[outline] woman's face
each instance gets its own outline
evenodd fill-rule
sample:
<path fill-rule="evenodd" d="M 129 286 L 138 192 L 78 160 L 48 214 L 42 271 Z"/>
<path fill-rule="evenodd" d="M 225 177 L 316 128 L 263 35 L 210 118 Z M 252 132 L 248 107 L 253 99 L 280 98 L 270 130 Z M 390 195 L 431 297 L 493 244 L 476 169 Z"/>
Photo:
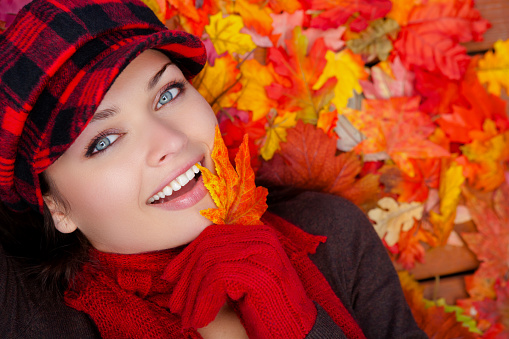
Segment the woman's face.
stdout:
<path fill-rule="evenodd" d="M 193 173 L 193 165 L 199 162 L 213 172 L 213 164 L 210 156 L 213 146 L 216 118 L 209 104 L 187 81 L 177 66 L 173 65 L 165 55 L 155 50 L 147 50 L 138 56 L 118 77 L 104 97 L 92 120 L 68 150 L 46 170 L 46 174 L 53 186 L 70 207 L 68 213 L 63 212 L 50 196 L 46 198 L 57 227 L 61 232 L 72 232 L 76 227 L 82 231 L 96 249 L 103 251 L 121 253 L 137 253 L 177 247 L 193 240 L 211 222 L 200 215 L 200 210 L 216 207 L 204 186 L 201 175 Z"/>

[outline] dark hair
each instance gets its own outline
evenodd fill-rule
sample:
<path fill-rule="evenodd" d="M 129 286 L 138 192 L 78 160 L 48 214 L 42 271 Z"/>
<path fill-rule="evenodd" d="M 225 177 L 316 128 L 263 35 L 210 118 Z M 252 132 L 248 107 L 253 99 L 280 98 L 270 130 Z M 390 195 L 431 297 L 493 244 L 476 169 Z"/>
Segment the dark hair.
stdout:
<path fill-rule="evenodd" d="M 5 250 L 12 256 L 21 261 L 25 269 L 22 273 L 37 281 L 46 292 L 62 295 L 62 293 L 78 271 L 84 261 L 88 260 L 88 252 L 90 244 L 84 235 L 78 230 L 68 234 L 61 233 L 56 229 L 50 212 L 45 203 L 43 215 L 36 211 L 14 212 L 7 208 L 4 204 L 0 202 L 0 241 Z M 50 186 L 44 175 L 40 175 L 41 188 L 43 195 L 48 194 L 50 190 Z"/>

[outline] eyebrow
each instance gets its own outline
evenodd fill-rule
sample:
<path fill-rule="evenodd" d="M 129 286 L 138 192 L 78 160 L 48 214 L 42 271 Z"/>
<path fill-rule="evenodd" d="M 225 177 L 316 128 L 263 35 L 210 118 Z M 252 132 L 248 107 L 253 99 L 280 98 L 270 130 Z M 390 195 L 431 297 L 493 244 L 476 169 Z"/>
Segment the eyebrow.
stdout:
<path fill-rule="evenodd" d="M 157 84 L 164 73 L 167 67 L 173 64 L 170 60 L 169 62 L 164 65 L 149 81 L 147 87 L 147 91 L 149 91 L 153 89 Z"/>
<path fill-rule="evenodd" d="M 111 108 L 107 108 L 102 110 L 95 113 L 90 121 L 90 123 L 101 120 L 105 120 L 112 117 L 120 111 L 116 106 Z M 170 60 L 149 80 L 147 87 L 147 91 L 152 90 L 157 84 L 164 73 L 167 67 L 173 64 Z"/>
<path fill-rule="evenodd" d="M 119 109 L 118 108 L 114 106 L 115 107 L 104 109 L 95 113 L 90 121 L 90 123 L 101 120 L 105 120 L 112 117 L 118 113 L 119 111 Z"/>

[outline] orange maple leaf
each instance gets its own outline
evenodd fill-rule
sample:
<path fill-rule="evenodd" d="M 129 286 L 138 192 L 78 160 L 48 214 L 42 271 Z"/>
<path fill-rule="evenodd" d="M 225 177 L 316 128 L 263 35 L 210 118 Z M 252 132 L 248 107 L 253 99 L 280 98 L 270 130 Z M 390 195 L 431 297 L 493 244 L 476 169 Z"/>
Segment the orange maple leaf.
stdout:
<path fill-rule="evenodd" d="M 268 60 L 274 67 L 274 71 L 276 75 L 273 83 L 265 88 L 268 97 L 278 102 L 280 108 L 286 111 L 298 111 L 297 118 L 308 122 L 312 122 L 316 123 L 320 111 L 328 105 L 334 96 L 333 92 L 335 83 L 333 80 L 327 82 L 318 90 L 312 90 L 313 86 L 321 75 L 326 64 L 325 53 L 326 55 L 326 48 L 322 39 L 317 40 L 312 47 L 309 54 L 305 54 L 308 48 L 308 39 L 302 32 L 299 26 L 294 31 L 291 39 L 285 40 L 286 48 L 280 47 L 273 47 L 268 50 Z"/>
<path fill-rule="evenodd" d="M 419 97 L 398 97 L 385 100 L 363 100 L 363 112 L 355 111 L 349 111 L 347 118 L 368 138 L 357 145 L 355 149 L 360 153 L 365 154 L 384 151 L 388 153 L 402 171 L 406 173 L 411 177 L 415 175 L 415 169 L 409 159 L 421 159 L 433 157 L 447 157 L 451 155 L 448 151 L 428 140 L 436 127 L 430 116 L 419 111 Z"/>
<path fill-rule="evenodd" d="M 423 202 L 428 198 L 429 188 L 439 188 L 440 168 L 441 162 L 440 158 L 426 158 L 422 159 L 409 159 L 415 171 L 415 175 L 412 177 L 400 170 L 397 166 L 391 165 L 384 166 L 380 171 L 382 174 L 379 181 L 385 186 L 385 191 L 398 194 L 398 201 L 403 202 L 413 202 L 411 201 Z"/>
<path fill-rule="evenodd" d="M 260 180 L 268 185 L 279 186 L 292 186 L 298 188 L 326 192 L 345 197 L 359 205 L 371 200 L 377 200 L 378 184 L 378 175 L 370 174 L 359 179 L 359 174 L 362 168 L 362 164 L 357 155 L 352 152 L 336 155 L 336 142 L 333 138 L 329 138 L 322 130 L 310 124 L 299 121 L 295 128 L 287 129 L 287 142 L 280 144 L 281 150 L 268 162 L 264 162 L 258 173 Z"/>
<path fill-rule="evenodd" d="M 170 29 L 176 29 L 183 30 L 198 36 L 203 35 L 204 27 L 209 24 L 209 16 L 216 13 L 219 10 L 217 1 L 211 0 L 206 0 L 200 1 L 201 5 L 197 7 L 197 1 L 193 0 L 168 0 L 169 7 L 165 14 L 167 19 L 166 24 Z"/>
<path fill-rule="evenodd" d="M 398 243 L 398 247 L 399 251 L 397 255 L 397 262 L 401 264 L 405 270 L 410 270 L 414 268 L 416 262 L 424 263 L 425 251 L 424 247 L 422 246 L 421 241 L 426 242 L 429 238 L 429 236 L 423 228 L 418 226 L 418 222 L 416 221 L 411 229 L 407 231 L 401 231 Z"/>
<path fill-rule="evenodd" d="M 266 199 L 268 192 L 266 188 L 262 187 L 256 187 L 254 180 L 254 173 L 250 165 L 250 158 L 248 144 L 248 138 L 246 134 L 235 158 L 236 169 L 234 169 L 229 159 L 228 151 L 223 141 L 219 128 L 216 125 L 216 130 L 212 158 L 215 164 L 216 175 L 211 172 L 206 168 L 199 166 L 202 173 L 205 186 L 209 191 L 214 201 L 218 208 L 199 211 L 202 215 L 216 224 L 235 224 L 252 225 L 260 223 L 260 219 L 267 208 Z"/>

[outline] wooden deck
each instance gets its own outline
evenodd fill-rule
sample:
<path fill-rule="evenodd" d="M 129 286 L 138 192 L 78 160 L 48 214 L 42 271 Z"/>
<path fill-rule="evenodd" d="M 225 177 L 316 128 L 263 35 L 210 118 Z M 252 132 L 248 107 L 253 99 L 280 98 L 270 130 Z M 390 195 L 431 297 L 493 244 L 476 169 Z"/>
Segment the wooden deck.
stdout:
<path fill-rule="evenodd" d="M 480 12 L 483 17 L 491 22 L 492 26 L 484 35 L 484 41 L 480 42 L 465 44 L 469 52 L 473 53 L 486 51 L 491 48 L 494 42 L 500 39 L 505 40 L 509 39 L 509 0 L 475 0 L 475 6 Z"/>

